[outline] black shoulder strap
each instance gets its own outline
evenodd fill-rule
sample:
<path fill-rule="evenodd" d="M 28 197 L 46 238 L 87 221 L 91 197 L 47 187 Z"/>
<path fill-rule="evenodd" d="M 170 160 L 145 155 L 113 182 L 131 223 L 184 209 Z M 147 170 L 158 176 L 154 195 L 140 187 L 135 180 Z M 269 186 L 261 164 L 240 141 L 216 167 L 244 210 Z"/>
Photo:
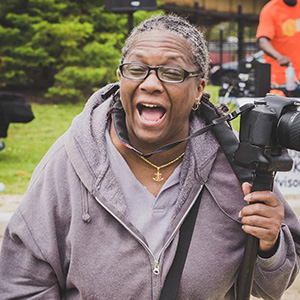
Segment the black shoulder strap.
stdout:
<path fill-rule="evenodd" d="M 183 223 L 180 229 L 179 236 L 179 240 L 175 257 L 166 278 L 159 300 L 172 300 L 176 298 L 177 290 L 179 286 L 180 281 L 183 269 L 186 259 L 196 220 L 201 200 L 202 192 L 203 192 L 203 187 L 197 199 Z"/>
<path fill-rule="evenodd" d="M 239 166 L 234 163 L 234 154 L 238 148 L 239 142 L 236 136 L 232 130 L 227 124 L 223 122 L 211 128 L 214 134 L 225 154 L 230 164 L 240 183 L 247 182 L 251 183 L 253 179 L 252 177 L 252 173 L 250 169 L 244 168 Z M 219 117 L 214 107 L 213 107 L 204 101 L 201 101 L 200 108 L 199 108 L 207 124 L 209 124 L 215 119 Z"/>

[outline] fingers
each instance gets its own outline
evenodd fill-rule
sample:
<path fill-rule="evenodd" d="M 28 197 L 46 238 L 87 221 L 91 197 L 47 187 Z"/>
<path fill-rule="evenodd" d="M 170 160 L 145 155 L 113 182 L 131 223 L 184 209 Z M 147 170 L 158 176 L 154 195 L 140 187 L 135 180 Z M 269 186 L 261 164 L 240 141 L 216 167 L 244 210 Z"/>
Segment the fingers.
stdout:
<path fill-rule="evenodd" d="M 252 234 L 257 237 L 260 238 L 268 238 L 268 236 L 272 236 L 277 235 L 280 230 L 282 222 L 282 220 L 280 214 L 277 215 L 279 216 L 273 216 L 277 213 L 275 211 L 273 215 L 267 212 L 269 216 L 261 215 L 242 215 L 241 220 L 243 224 L 243 229 L 248 233 Z M 266 230 L 268 231 L 270 232 L 266 232 Z"/>
<path fill-rule="evenodd" d="M 243 183 L 242 188 L 243 191 L 245 196 L 244 199 L 246 201 L 250 204 L 256 202 L 263 202 L 268 205 L 271 206 L 276 206 L 281 204 L 281 203 L 274 194 L 270 191 L 256 191 L 251 193 L 251 184 L 247 183 Z"/>
<path fill-rule="evenodd" d="M 252 235 L 256 237 L 260 240 L 260 250 L 267 251 L 271 249 L 275 244 L 279 234 L 284 216 L 284 207 L 280 200 L 276 196 L 275 194 L 270 191 L 256 191 L 251 193 L 251 184 L 245 183 L 242 187 L 243 191 L 245 195 L 244 199 L 251 205 L 247 205 L 240 211 L 239 216 L 243 225 L 243 230 L 247 233 Z"/>

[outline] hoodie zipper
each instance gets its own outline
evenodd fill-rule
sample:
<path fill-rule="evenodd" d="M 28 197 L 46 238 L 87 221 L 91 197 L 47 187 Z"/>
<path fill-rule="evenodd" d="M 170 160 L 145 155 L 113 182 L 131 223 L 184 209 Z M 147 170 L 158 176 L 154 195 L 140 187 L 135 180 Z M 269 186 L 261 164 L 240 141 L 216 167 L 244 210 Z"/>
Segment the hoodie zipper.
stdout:
<path fill-rule="evenodd" d="M 161 256 L 164 251 L 169 245 L 170 244 L 182 223 L 185 218 L 194 204 L 203 186 L 201 186 L 198 193 L 197 194 L 183 216 L 171 235 L 159 253 L 158 258 L 159 259 L 156 259 L 153 253 L 146 243 L 137 235 L 126 225 L 124 221 L 123 221 L 117 216 L 108 208 L 96 197 L 95 198 L 100 205 L 107 211 L 117 220 L 128 230 L 130 234 L 140 242 L 145 249 L 152 257 L 154 262 L 153 267 L 153 273 L 158 276 L 160 273 L 160 268 L 159 261 Z"/>
<path fill-rule="evenodd" d="M 96 197 L 95 198 L 100 205 L 107 211 L 117 220 L 129 231 L 132 236 L 140 242 L 145 249 L 152 257 L 154 262 L 153 267 L 153 272 L 155 275 L 159 275 L 160 271 L 159 270 L 159 264 L 158 260 L 156 260 L 154 255 L 150 249 L 145 242 L 130 229 L 122 220 L 118 217 L 108 208 Z"/>

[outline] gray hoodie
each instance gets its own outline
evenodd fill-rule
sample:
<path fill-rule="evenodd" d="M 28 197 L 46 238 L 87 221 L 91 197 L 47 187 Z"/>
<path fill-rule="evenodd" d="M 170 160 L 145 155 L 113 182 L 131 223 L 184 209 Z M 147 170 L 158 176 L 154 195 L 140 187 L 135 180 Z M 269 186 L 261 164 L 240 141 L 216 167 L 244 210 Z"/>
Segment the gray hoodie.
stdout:
<path fill-rule="evenodd" d="M 0 259 L 0 291 L 1 299 L 140 299 L 158 299 L 165 279 L 176 253 L 180 226 L 202 189 L 202 199 L 190 247 L 178 291 L 177 299 L 206 300 L 235 299 L 235 284 L 242 259 L 246 235 L 242 229 L 238 214 L 245 203 L 240 185 L 211 131 L 189 141 L 182 164 L 180 176 L 180 190 L 177 201 L 177 206 L 158 260 L 155 259 L 144 237 L 128 220 L 126 203 L 119 184 L 111 167 L 106 151 L 105 131 L 107 127 L 110 99 L 104 101 L 101 95 L 108 87 L 95 93 L 87 103 L 82 113 L 75 118 L 69 130 L 57 140 L 36 168 L 24 198 L 8 224 L 3 240 Z M 280 235 L 280 243 L 277 251 L 271 258 L 265 259 L 257 257 L 252 295 L 278 300 L 297 275 L 300 246 L 300 227 L 297 218 L 282 196 L 278 194 L 285 206 L 285 218 Z M 202 118 L 193 117 L 189 130 L 193 132 L 204 126 Z"/>

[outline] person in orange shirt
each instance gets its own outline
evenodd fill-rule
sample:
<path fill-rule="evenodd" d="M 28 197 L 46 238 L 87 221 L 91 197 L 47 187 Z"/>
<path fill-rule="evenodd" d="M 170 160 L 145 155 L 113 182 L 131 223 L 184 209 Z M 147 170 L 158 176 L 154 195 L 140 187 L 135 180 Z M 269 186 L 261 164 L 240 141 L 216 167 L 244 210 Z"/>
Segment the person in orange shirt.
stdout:
<path fill-rule="evenodd" d="M 285 75 L 285 71 L 290 62 L 292 63 L 295 70 L 296 79 L 300 79 L 300 57 L 299 53 L 300 49 L 300 3 L 296 0 L 271 0 L 263 8 L 261 12 L 256 36 L 259 46 L 265 53 L 265 61 L 271 64 L 271 82 L 273 85 L 279 84 L 281 85 L 286 83 Z"/>

